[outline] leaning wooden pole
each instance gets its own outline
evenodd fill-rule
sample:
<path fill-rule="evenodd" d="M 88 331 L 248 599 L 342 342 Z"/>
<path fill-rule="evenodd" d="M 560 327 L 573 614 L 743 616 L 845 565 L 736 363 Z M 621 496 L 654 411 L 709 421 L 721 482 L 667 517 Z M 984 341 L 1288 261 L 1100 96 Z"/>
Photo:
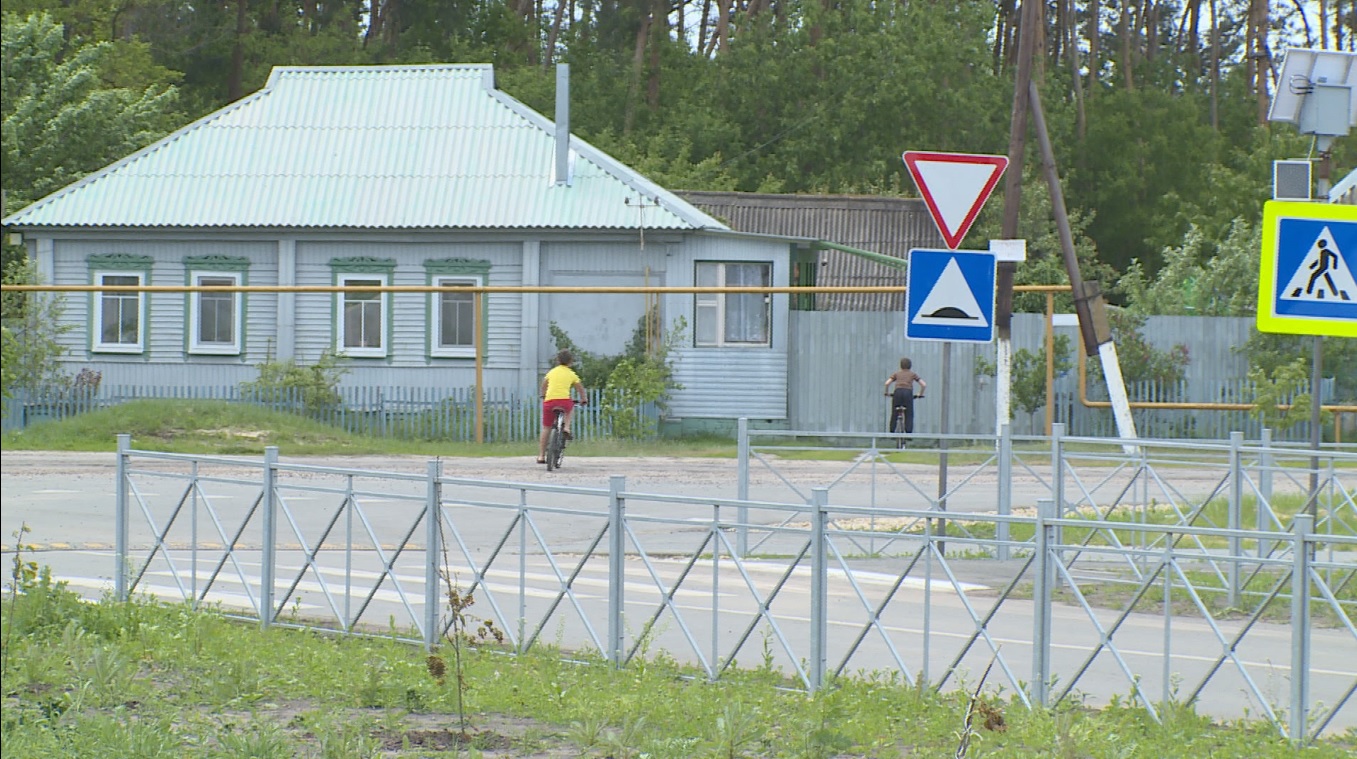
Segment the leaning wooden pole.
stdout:
<path fill-rule="evenodd" d="M 1008 151 L 1008 172 L 1005 178 L 1004 208 L 1001 234 L 1004 239 L 1017 239 L 1029 107 L 1028 96 L 1033 60 L 1037 26 L 1041 21 L 1041 4 L 1032 0 L 1024 0 L 1021 11 L 1018 55 Z M 1013 291 L 1016 263 L 1011 261 L 997 263 L 995 317 L 996 343 L 996 433 L 1011 420 L 1012 351 L 1011 334 Z"/>
<path fill-rule="evenodd" d="M 1046 126 L 1039 93 L 1034 82 L 1029 84 L 1030 105 L 1032 110 L 1033 126 L 1041 149 L 1043 170 L 1047 180 L 1062 253 L 1074 294 L 1074 303 L 1086 355 L 1099 354 L 1119 436 L 1123 438 L 1136 438 L 1137 434 L 1114 343 L 1111 337 L 1102 295 L 1097 282 L 1082 280 L 1052 147 Z M 1130 454 L 1134 446 L 1126 444 L 1122 447 Z"/>

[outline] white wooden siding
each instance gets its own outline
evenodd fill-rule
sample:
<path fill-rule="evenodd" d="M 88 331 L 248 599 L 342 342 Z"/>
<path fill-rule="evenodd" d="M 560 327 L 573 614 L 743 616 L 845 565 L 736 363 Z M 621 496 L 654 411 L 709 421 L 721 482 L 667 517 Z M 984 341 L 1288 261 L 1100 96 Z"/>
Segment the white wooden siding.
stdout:
<path fill-rule="evenodd" d="M 330 262 L 334 258 L 367 257 L 395 259 L 390 285 L 428 285 L 425 260 L 460 258 L 489 261 L 491 265 L 487 285 L 521 285 L 521 245 L 516 243 L 329 242 L 297 242 L 297 285 L 332 285 L 334 272 Z M 471 359 L 430 358 L 428 341 L 430 296 L 426 293 L 391 293 L 390 298 L 387 358 L 377 359 L 347 359 L 341 363 L 352 370 L 362 369 L 365 374 L 381 374 L 380 367 L 431 367 L 453 371 L 468 370 L 473 366 Z M 522 301 L 522 293 L 508 293 L 489 296 L 485 367 L 517 369 L 519 363 Z M 296 313 L 296 354 L 299 361 L 312 362 L 335 343 L 333 293 L 298 293 Z"/>
<path fill-rule="evenodd" d="M 675 353 L 675 378 L 684 387 L 673 394 L 668 405 L 673 417 L 716 418 L 737 418 L 743 416 L 755 419 L 782 420 L 787 418 L 788 358 L 788 297 L 781 294 L 772 295 L 771 347 L 699 348 L 693 346 L 694 295 L 689 294 L 667 294 L 665 298 L 666 326 L 671 325 L 680 314 L 688 324 L 683 348 Z M 766 261 L 772 263 L 773 286 L 785 286 L 789 283 L 790 258 L 788 245 L 781 242 L 710 236 L 697 236 L 685 245 L 671 247 L 669 261 L 670 285 L 693 286 L 697 261 Z"/>
<path fill-rule="evenodd" d="M 562 287 L 612 286 L 620 287 L 663 286 L 666 281 L 664 247 L 657 239 L 648 240 L 643 251 L 638 237 L 619 241 L 552 241 L 541 245 L 543 285 Z M 580 348 L 599 355 L 614 355 L 623 352 L 645 312 L 646 295 L 642 294 L 548 293 L 542 299 L 540 355 L 544 369 L 555 349 L 549 327 L 554 322 Z"/>
<path fill-rule="evenodd" d="M 696 261 L 769 261 L 773 266 L 773 285 L 786 286 L 790 272 L 788 243 L 767 240 L 667 233 L 648 236 L 643 249 L 639 235 L 602 235 L 592 238 L 545 239 L 533 246 L 507 236 L 488 240 L 366 236 L 357 240 L 336 235 L 295 241 L 295 285 L 331 286 L 334 282 L 333 257 L 393 258 L 392 285 L 427 285 L 426 259 L 459 258 L 490 261 L 489 285 L 521 285 L 527 256 L 531 256 L 543 285 L 692 285 Z M 104 383 L 209 386 L 253 380 L 260 362 L 278 355 L 276 294 L 251 294 L 246 297 L 246 353 L 239 357 L 185 357 L 186 299 L 180 292 L 150 295 L 149 352 L 139 356 L 92 356 L 88 351 L 88 296 L 71 297 L 63 321 L 72 326 L 70 371 L 87 367 L 104 373 Z M 487 356 L 482 374 L 486 386 L 531 390 L 553 349 L 548 324 L 555 320 L 582 348 L 606 355 L 622 350 L 645 310 L 643 294 L 565 294 L 548 296 L 508 293 L 488 297 Z M 662 324 L 669 330 L 682 317 L 689 327 L 674 357 L 678 381 L 687 386 L 676 393 L 670 404 L 675 416 L 786 419 L 788 343 L 787 295 L 772 296 L 772 347 L 697 349 L 692 346 L 692 294 L 671 294 L 659 298 Z M 344 386 L 469 387 L 474 381 L 474 363 L 468 359 L 431 359 L 428 354 L 428 294 L 390 294 L 389 355 L 381 359 L 345 359 Z M 88 283 L 87 256 L 93 253 L 126 253 L 153 256 L 152 284 L 183 284 L 185 256 L 220 255 L 248 256 L 253 263 L 248 274 L 250 284 L 278 284 L 278 239 L 262 239 L 230 242 L 178 241 L 58 242 L 54 257 L 56 282 Z M 313 363 L 335 341 L 333 293 L 298 293 L 295 297 L 294 357 L 301 363 Z M 523 324 L 525 301 L 531 298 L 538 304 L 536 325 Z M 536 330 L 536 352 L 532 341 L 523 338 Z"/>
<path fill-rule="evenodd" d="M 128 355 L 94 354 L 90 353 L 91 305 L 94 297 L 83 292 L 60 295 L 65 304 L 60 324 L 71 327 L 59 339 L 71 352 L 71 359 L 79 357 L 119 365 L 192 363 L 216 367 L 256 363 L 264 359 L 276 332 L 276 309 L 273 295 L 247 295 L 243 298 L 245 350 L 240 356 L 191 356 L 187 355 L 188 301 L 185 293 L 150 293 L 146 295 L 145 352 Z M 110 254 L 144 255 L 154 258 L 147 285 L 183 285 L 187 282 L 184 258 L 216 255 L 248 258 L 251 263 L 247 275 L 249 284 L 268 285 L 277 283 L 276 245 L 271 242 L 186 240 L 125 240 L 102 242 L 79 240 L 59 240 L 55 242 L 53 284 L 90 284 L 88 256 Z"/>

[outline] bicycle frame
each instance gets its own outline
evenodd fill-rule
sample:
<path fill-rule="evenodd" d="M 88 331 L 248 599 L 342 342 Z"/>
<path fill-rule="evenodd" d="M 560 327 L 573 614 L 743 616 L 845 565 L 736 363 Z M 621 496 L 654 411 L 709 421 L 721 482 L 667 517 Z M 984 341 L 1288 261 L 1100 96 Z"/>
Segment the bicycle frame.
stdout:
<path fill-rule="evenodd" d="M 554 419 L 548 438 L 546 452 L 546 463 L 549 472 L 560 467 L 562 463 L 567 440 L 565 432 L 565 418 L 566 412 L 561 408 L 553 409 Z M 572 405 L 580 405 L 582 402 L 571 398 Z"/>

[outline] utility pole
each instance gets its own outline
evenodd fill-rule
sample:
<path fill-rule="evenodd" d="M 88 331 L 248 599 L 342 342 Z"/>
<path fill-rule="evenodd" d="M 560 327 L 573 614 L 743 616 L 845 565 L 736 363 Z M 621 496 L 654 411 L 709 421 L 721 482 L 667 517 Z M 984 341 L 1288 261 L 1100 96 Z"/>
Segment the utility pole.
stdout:
<path fill-rule="evenodd" d="M 643 306 L 644 310 L 643 317 L 645 328 L 646 352 L 649 357 L 655 355 L 662 339 L 659 333 L 658 310 L 659 298 L 657 294 L 647 292 L 644 297 Z M 660 206 L 658 199 L 648 204 L 643 196 L 638 196 L 635 205 L 638 211 L 639 249 L 641 260 L 645 261 L 644 214 L 646 209 Z M 645 267 L 645 285 L 649 285 L 650 268 L 648 263 Z M 624 205 L 633 205 L 632 198 L 624 198 Z"/>
<path fill-rule="evenodd" d="M 1004 215 L 1002 233 L 1007 238 L 1015 238 L 1018 233 L 1022 170 L 1029 112 L 1037 130 L 1063 258 L 1072 289 L 1086 355 L 1101 357 L 1119 435 L 1124 438 L 1135 438 L 1137 434 L 1103 306 L 1102 294 L 1097 282 L 1082 280 L 1053 154 L 1045 126 L 1038 84 L 1032 77 L 1037 27 L 1044 22 L 1044 5 L 1033 0 L 1023 0 L 1009 149 L 1009 174 L 1006 178 Z M 1010 381 L 1011 375 L 1011 338 L 1012 292 L 1015 263 L 1005 262 L 998 265 L 996 280 L 996 329 L 999 342 L 999 382 Z M 1000 423 L 1007 423 L 1006 409 L 1001 409 Z"/>
<path fill-rule="evenodd" d="M 1041 21 L 1041 4 L 1032 0 L 1024 0 L 1021 8 L 1017 70 L 1011 117 L 1010 140 L 1008 150 L 1008 173 L 1005 179 L 1005 192 L 1001 236 L 1009 240 L 1017 238 L 1027 129 L 1028 97 L 1037 26 Z M 999 261 L 996 270 L 996 301 L 995 305 L 997 416 L 996 430 L 1011 421 L 1010 393 L 1012 364 L 1011 333 L 1014 277 L 1017 263 L 1010 261 Z"/>

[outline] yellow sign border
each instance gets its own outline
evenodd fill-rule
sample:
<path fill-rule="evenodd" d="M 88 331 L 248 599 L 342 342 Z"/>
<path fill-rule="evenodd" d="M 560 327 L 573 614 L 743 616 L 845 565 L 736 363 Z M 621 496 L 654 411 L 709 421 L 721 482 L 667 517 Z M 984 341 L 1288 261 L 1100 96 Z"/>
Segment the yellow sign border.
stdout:
<path fill-rule="evenodd" d="M 1288 218 L 1316 219 L 1357 224 L 1357 205 L 1323 203 L 1310 201 L 1271 201 L 1264 203 L 1259 280 L 1257 315 L 1257 327 L 1260 332 L 1347 337 L 1357 337 L 1357 319 L 1329 319 L 1306 316 L 1277 315 L 1274 310 L 1274 292 L 1277 280 L 1278 242 L 1277 238 L 1280 219 Z M 1357 252 L 1344 251 L 1348 265 L 1352 267 L 1351 259 Z"/>

